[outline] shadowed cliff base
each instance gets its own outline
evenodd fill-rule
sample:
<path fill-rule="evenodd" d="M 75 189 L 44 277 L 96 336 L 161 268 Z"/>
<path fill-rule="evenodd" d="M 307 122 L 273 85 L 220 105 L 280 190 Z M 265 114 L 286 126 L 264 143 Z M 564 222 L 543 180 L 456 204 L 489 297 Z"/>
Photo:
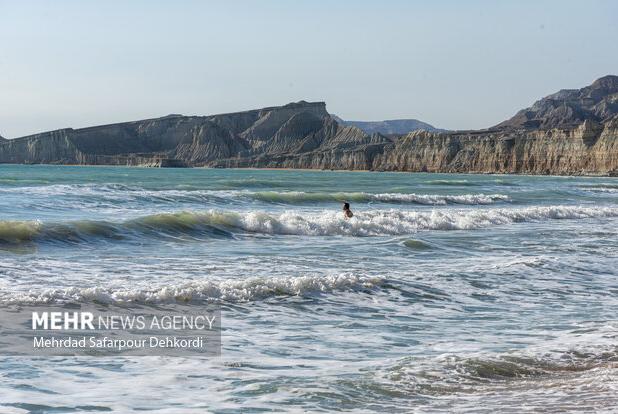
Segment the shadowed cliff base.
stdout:
<path fill-rule="evenodd" d="M 485 130 L 444 132 L 419 129 L 403 135 L 396 134 L 368 133 L 353 125 L 347 125 L 328 113 L 324 102 L 299 102 L 286 105 L 242 112 L 205 116 L 170 115 L 166 117 L 77 129 L 68 128 L 0 142 L 0 162 L 24 164 L 136 165 L 164 167 L 189 166 L 326 169 L 427 172 L 504 173 L 571 175 L 618 175 L 618 76 L 605 76 L 584 88 L 576 90 L 563 90 L 537 101 L 533 106 L 520 111 L 511 119 Z"/>

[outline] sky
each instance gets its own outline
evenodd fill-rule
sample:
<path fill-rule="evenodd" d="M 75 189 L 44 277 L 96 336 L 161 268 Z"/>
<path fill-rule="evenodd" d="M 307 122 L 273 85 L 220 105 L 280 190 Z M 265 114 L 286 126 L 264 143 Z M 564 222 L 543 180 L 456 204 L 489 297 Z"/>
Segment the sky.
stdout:
<path fill-rule="evenodd" d="M 493 126 L 538 99 L 560 89 L 584 87 L 602 75 L 618 74 L 618 1 L 397 1 L 262 0 L 258 1 L 102 1 L 0 1 L 0 135 L 9 138 L 66 127 L 80 127 L 162 116 L 173 113 L 200 115 L 240 111 L 302 100 L 327 102 L 327 110 L 347 120 L 370 120 L 416 118 L 444 129 L 475 129 Z"/>

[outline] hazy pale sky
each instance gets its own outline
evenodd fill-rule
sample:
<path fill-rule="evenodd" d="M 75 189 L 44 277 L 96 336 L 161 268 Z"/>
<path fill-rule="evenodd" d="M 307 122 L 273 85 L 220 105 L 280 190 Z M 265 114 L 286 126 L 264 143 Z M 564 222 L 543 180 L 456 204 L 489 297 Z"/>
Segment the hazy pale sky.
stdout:
<path fill-rule="evenodd" d="M 484 128 L 498 123 L 543 96 L 563 88 L 579 88 L 606 74 L 618 74 L 618 1 L 320 1 L 232 1 L 0 1 L 0 134 L 11 138 L 45 130 L 92 125 L 161 116 L 171 113 L 198 115 L 245 110 L 302 100 L 326 101 L 328 111 L 349 120 L 374 120 L 415 117 L 443 129 Z"/>

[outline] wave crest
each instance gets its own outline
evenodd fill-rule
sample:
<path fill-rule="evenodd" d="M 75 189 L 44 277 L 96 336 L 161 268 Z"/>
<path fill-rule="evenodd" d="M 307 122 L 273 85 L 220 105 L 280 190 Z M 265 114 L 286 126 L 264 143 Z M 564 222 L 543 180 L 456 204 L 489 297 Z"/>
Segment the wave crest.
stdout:
<path fill-rule="evenodd" d="M 452 195 L 438 195 L 406 193 L 375 193 L 355 192 L 349 193 L 343 192 L 333 193 L 317 192 L 313 193 L 309 192 L 285 192 L 265 191 L 267 192 L 246 193 L 248 197 L 267 202 L 286 203 L 325 202 L 331 201 L 336 202 L 372 202 L 395 203 L 405 203 L 429 205 L 466 204 L 473 205 L 482 204 L 490 204 L 502 201 L 510 201 L 509 196 L 500 194 L 474 194 Z"/>
<path fill-rule="evenodd" d="M 550 353 L 512 352 L 500 354 L 465 357 L 451 354 L 438 356 L 429 360 L 424 360 L 412 357 L 405 357 L 383 370 L 376 372 L 376 381 L 384 386 L 398 388 L 402 386 L 412 393 L 430 395 L 445 395 L 461 392 L 480 392 L 479 387 L 488 387 L 512 384 L 518 381 L 547 379 L 551 381 L 557 378 L 564 380 L 568 374 L 580 375 L 586 372 L 599 369 L 612 369 L 618 359 L 618 348 L 614 345 L 589 345 L 583 350 L 572 349 L 555 351 Z"/>
<path fill-rule="evenodd" d="M 126 222 L 129 226 L 138 228 L 149 227 L 157 228 L 180 227 L 193 228 L 199 225 L 209 225 L 235 232 L 255 233 L 281 235 L 332 236 L 362 236 L 401 235 L 410 234 L 420 230 L 467 230 L 514 223 L 562 219 L 578 219 L 608 217 L 618 217 L 618 207 L 548 206 L 546 207 L 531 207 L 515 209 L 484 209 L 420 211 L 378 210 L 358 211 L 352 219 L 345 220 L 339 212 L 327 211 L 303 214 L 288 212 L 277 214 L 253 211 L 243 213 L 227 211 L 211 210 L 204 212 L 165 213 L 146 217 Z"/>
<path fill-rule="evenodd" d="M 166 286 L 150 289 L 118 289 L 103 287 L 73 287 L 62 289 L 49 289 L 39 292 L 34 291 L 5 293 L 0 299 L 0 303 L 6 305 L 24 305 L 75 302 L 93 302 L 111 304 L 142 303 L 146 304 L 205 301 L 245 302 L 266 299 L 279 296 L 306 296 L 341 291 L 361 291 L 375 289 L 383 285 L 384 280 L 379 278 L 363 277 L 345 273 L 331 276 L 302 276 L 285 278 L 279 277 L 264 278 L 255 277 L 239 280 L 207 281 L 197 281 L 184 284 Z"/>
<path fill-rule="evenodd" d="M 276 214 L 258 211 L 240 212 L 213 210 L 202 212 L 183 212 L 154 214 L 121 222 L 91 221 L 77 221 L 61 223 L 49 223 L 18 221 L 0 221 L 0 243 L 49 242 L 74 243 L 97 239 L 117 239 L 176 236 L 222 237 L 231 238 L 236 234 L 255 233 L 277 235 L 322 236 L 350 236 L 357 237 L 411 234 L 422 230 L 470 230 L 515 223 L 565 219 L 580 219 L 618 217 L 618 207 L 550 206 L 512 209 L 478 209 L 417 211 L 385 210 L 375 210 L 357 211 L 352 219 L 345 220 L 339 212 L 327 211 L 316 213 L 299 214 L 295 212 Z"/>
<path fill-rule="evenodd" d="M 148 189 L 120 184 L 55 184 L 57 185 L 0 188 L 1 192 L 51 196 L 74 197 L 82 197 L 89 201 L 99 199 L 111 202 L 146 201 L 161 203 L 192 202 L 226 202 L 238 200 L 260 201 L 268 203 L 277 203 L 294 204 L 324 202 L 360 202 L 404 203 L 428 205 L 443 205 L 452 204 L 481 205 L 509 201 L 509 196 L 502 194 L 467 194 L 453 195 L 397 193 L 337 192 L 270 191 L 228 190 L 186 189 Z"/>

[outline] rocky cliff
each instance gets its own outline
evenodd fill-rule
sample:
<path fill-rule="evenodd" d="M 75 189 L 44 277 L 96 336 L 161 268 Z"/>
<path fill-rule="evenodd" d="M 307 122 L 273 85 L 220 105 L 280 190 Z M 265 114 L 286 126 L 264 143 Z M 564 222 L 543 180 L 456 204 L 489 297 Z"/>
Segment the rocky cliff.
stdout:
<path fill-rule="evenodd" d="M 326 111 L 324 102 L 310 103 L 301 101 L 283 106 L 235 113 L 207 116 L 193 116 L 171 115 L 159 118 L 78 129 L 67 128 L 0 142 L 0 162 L 5 163 L 101 164 L 114 165 L 133 165 L 157 163 L 159 159 L 180 160 L 188 165 L 203 166 L 217 160 L 283 152 L 296 149 L 303 139 L 309 142 L 313 133 L 324 128 L 325 121 L 330 121 L 330 116 Z"/>
<path fill-rule="evenodd" d="M 582 89 L 561 91 L 538 101 L 531 107 L 518 112 L 513 118 L 487 130 L 448 132 L 415 131 L 404 135 L 389 135 L 366 132 L 356 126 L 339 122 L 327 112 L 324 102 L 302 102 L 250 111 L 208 116 L 191 116 L 171 115 L 160 118 L 79 129 L 63 129 L 0 142 L 0 163 L 100 164 L 111 165 L 306 168 L 325 169 L 353 169 L 399 171 L 554 174 L 618 174 L 618 76 L 607 76 Z"/>
<path fill-rule="evenodd" d="M 587 120 L 603 123 L 611 120 L 618 112 L 618 76 L 609 75 L 598 79 L 589 86 L 579 89 L 565 89 L 544 98 L 534 103 L 531 107 L 521 110 L 512 118 L 497 125 L 496 128 L 502 128 L 511 129 L 516 128 L 539 129 L 564 128 L 573 128 Z"/>
<path fill-rule="evenodd" d="M 402 138 L 388 151 L 374 159 L 372 168 L 384 170 L 401 170 L 434 172 L 511 173 L 571 175 L 600 175 L 614 174 L 618 169 L 618 117 L 615 117 L 606 124 L 600 125 L 587 120 L 574 129 L 560 129 L 524 131 L 482 132 L 458 134 L 434 134 L 423 132 L 415 132 Z"/>

